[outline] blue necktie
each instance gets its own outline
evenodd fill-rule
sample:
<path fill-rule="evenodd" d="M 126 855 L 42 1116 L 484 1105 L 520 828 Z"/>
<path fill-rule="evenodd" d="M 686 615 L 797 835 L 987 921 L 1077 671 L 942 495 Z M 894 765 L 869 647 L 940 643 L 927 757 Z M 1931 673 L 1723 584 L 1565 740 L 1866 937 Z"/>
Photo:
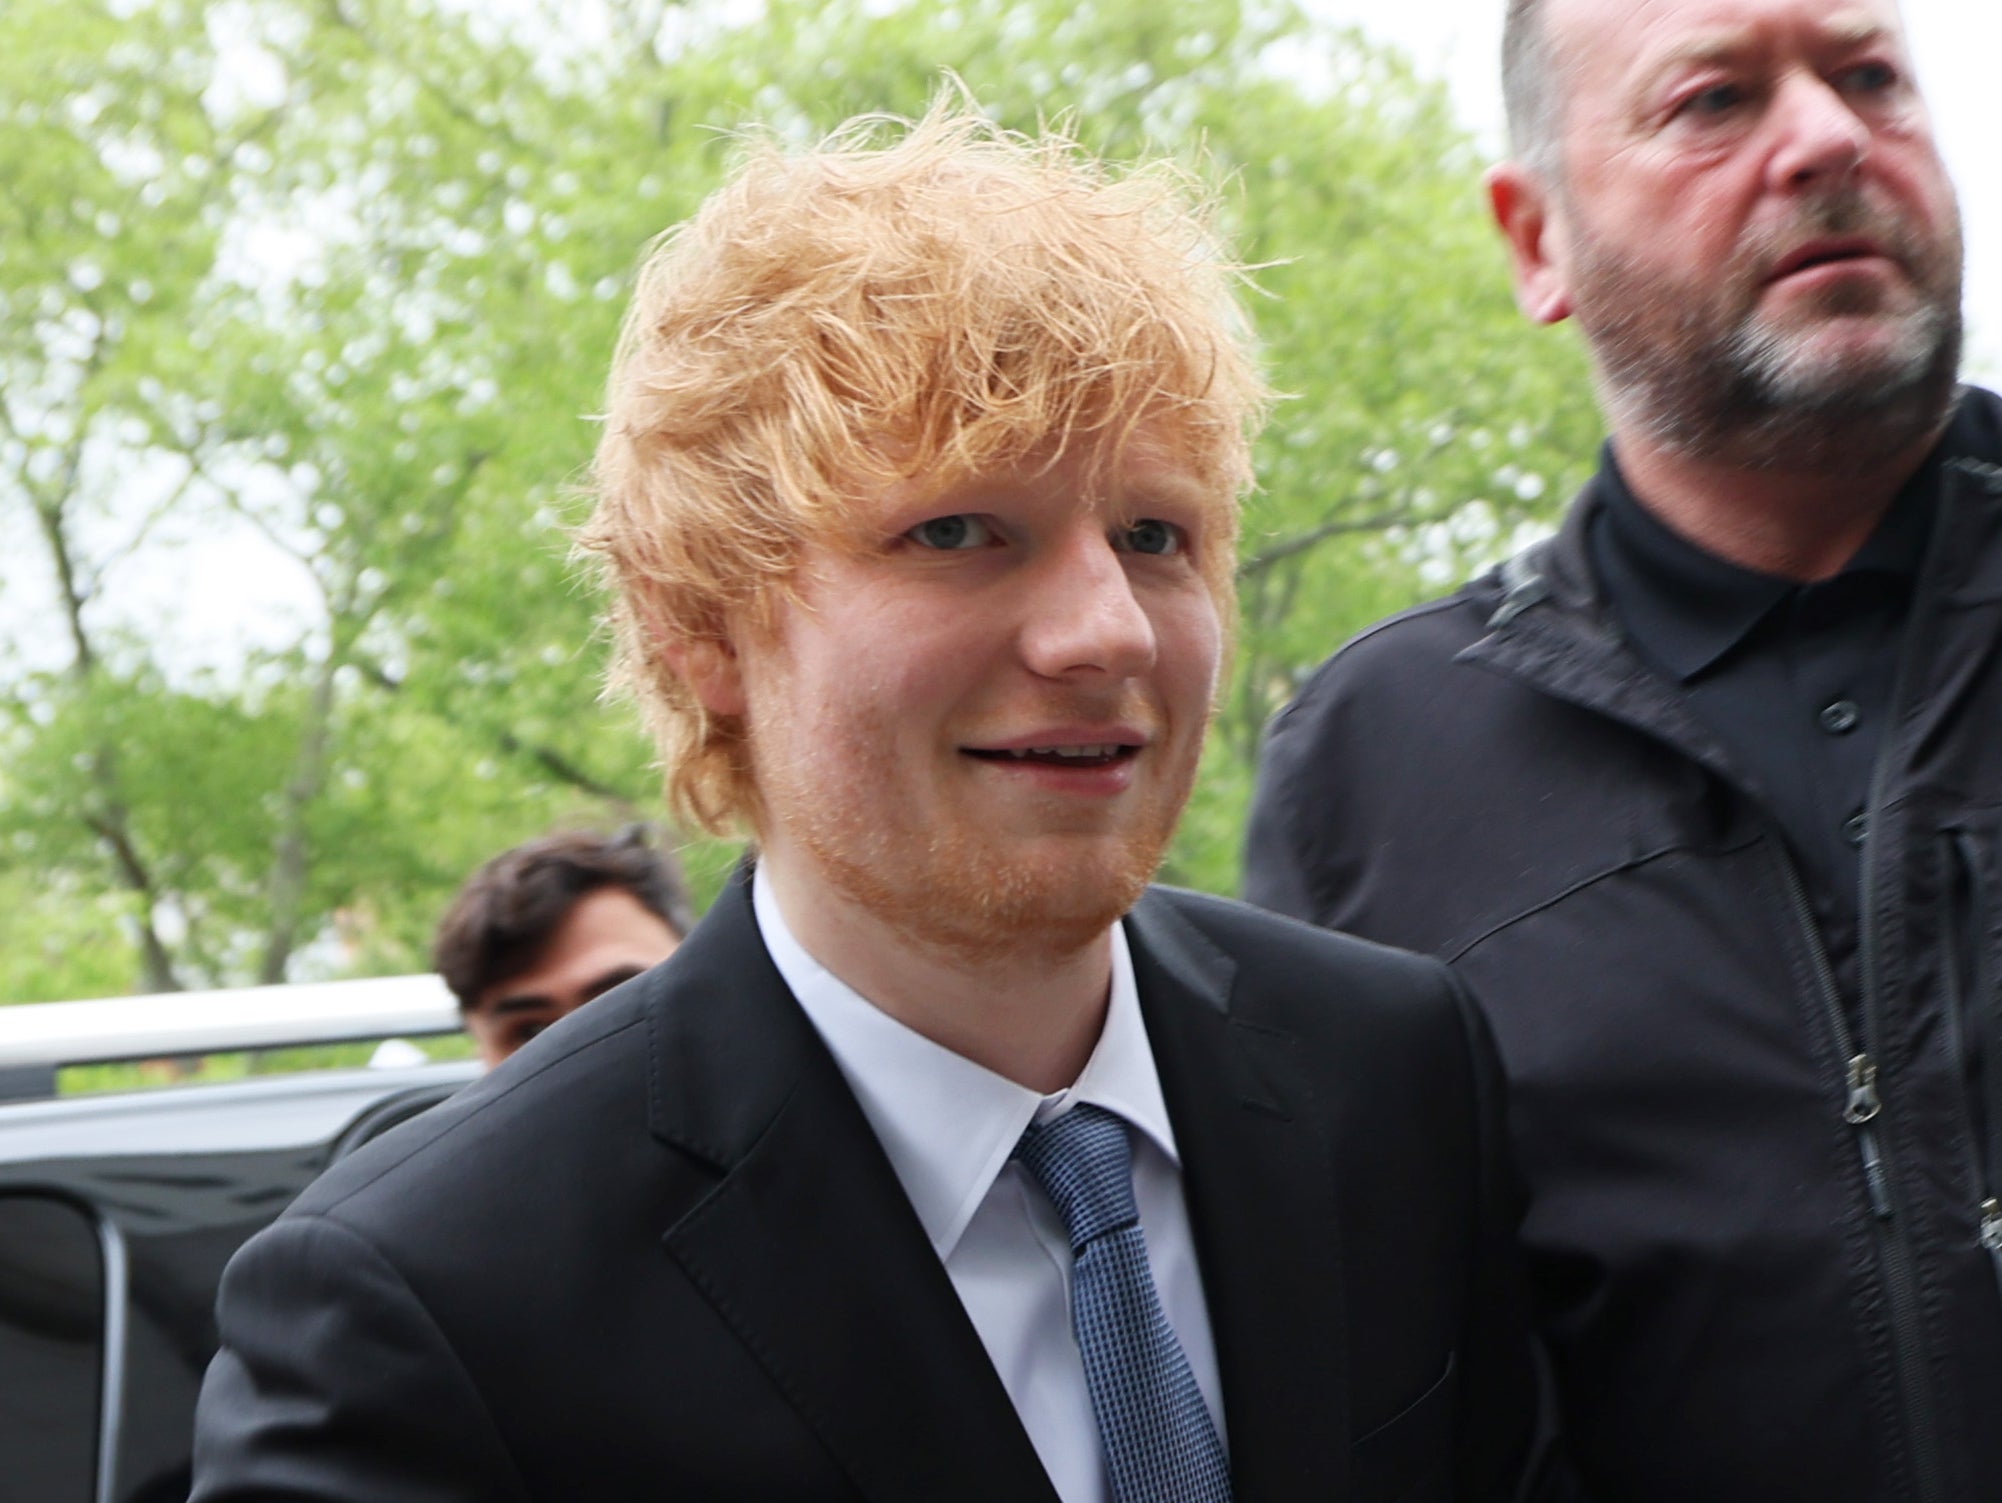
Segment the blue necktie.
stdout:
<path fill-rule="evenodd" d="M 1065 1224 L 1073 1253 L 1072 1319 L 1107 1463 L 1113 1498 L 1119 1503 L 1229 1503 L 1231 1492 L 1226 1457 L 1187 1359 L 1163 1311 L 1152 1278 L 1133 1194 L 1129 1140 L 1122 1119 L 1086 1104 L 1025 1133 L 1014 1154 L 1046 1193 Z"/>

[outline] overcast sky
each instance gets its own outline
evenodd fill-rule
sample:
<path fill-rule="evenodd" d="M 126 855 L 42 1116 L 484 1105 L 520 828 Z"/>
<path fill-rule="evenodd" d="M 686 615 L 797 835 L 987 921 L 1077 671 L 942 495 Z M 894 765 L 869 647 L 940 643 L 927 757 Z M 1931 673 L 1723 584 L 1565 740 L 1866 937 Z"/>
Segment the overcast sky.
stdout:
<path fill-rule="evenodd" d="M 1959 191 L 1966 229 L 1969 374 L 2002 382 L 2002 166 L 1996 163 L 1996 61 L 2002 57 L 2002 4 L 1996 0 L 1905 0 L 1904 8 L 1923 89 L 1931 106 L 1936 134 Z M 1362 26 L 1365 31 L 1406 49 L 1426 72 L 1446 78 L 1465 121 L 1494 152 L 1500 150 L 1502 113 L 1498 76 L 1499 39 L 1503 0 L 1304 0 L 1315 13 Z"/>

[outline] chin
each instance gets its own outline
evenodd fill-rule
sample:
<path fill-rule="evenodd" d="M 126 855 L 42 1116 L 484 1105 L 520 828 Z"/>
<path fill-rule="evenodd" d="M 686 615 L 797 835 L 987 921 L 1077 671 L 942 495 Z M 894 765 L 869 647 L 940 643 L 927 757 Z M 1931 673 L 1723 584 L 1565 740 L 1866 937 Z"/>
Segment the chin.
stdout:
<path fill-rule="evenodd" d="M 1754 350 L 1764 358 L 1754 362 L 1758 372 L 1772 388 L 1796 394 L 1796 400 L 1812 402 L 1817 397 L 1836 399 L 1859 394 L 1880 383 L 1900 385 L 1913 380 L 1930 367 L 1938 340 L 1934 330 L 1910 318 L 1894 322 L 1850 317 L 1836 320 L 1819 329 L 1774 335 Z"/>
<path fill-rule="evenodd" d="M 1044 841 L 1039 848 L 1007 850 L 985 840 L 937 840 L 884 881 L 878 871 L 822 862 L 827 875 L 853 899 L 917 947 L 967 965 L 992 964 L 1014 958 L 1073 956 L 1095 942 L 1138 901 L 1166 849 L 1165 832 L 1150 832 L 1140 837 Z"/>
<path fill-rule="evenodd" d="M 1094 940 L 1136 904 L 1161 860 L 1161 846 L 1150 842 L 1142 849 L 1124 847 L 1098 860 L 1027 861 L 987 869 L 979 878 L 980 896 L 969 914 L 992 943 L 1031 949 L 1047 948 L 1054 952 L 1073 952 Z"/>

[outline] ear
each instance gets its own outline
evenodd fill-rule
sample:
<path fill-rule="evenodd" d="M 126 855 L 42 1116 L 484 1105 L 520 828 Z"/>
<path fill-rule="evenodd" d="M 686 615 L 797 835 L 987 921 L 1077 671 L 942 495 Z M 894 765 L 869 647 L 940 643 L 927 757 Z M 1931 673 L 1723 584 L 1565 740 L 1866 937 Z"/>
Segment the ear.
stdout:
<path fill-rule="evenodd" d="M 740 663 L 733 644 L 723 638 L 702 638 L 665 645 L 662 651 L 669 664 L 711 715 L 733 717 L 744 716 L 746 704 Z"/>
<path fill-rule="evenodd" d="M 1493 215 L 1508 245 L 1517 304 L 1525 316 L 1540 324 L 1552 324 L 1567 318 L 1571 312 L 1568 242 L 1561 209 L 1553 202 L 1554 195 L 1540 176 L 1512 160 L 1490 168 L 1484 179 Z"/>

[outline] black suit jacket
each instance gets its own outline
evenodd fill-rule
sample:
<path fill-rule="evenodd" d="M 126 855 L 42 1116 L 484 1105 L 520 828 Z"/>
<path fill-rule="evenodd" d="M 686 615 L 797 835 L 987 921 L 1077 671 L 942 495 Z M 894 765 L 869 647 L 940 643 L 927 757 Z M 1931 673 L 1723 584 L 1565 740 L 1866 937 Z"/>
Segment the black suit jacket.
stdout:
<path fill-rule="evenodd" d="M 221 1347 L 201 1395 L 195 1451 L 199 1503 L 234 1500 L 864 1500 L 874 1503 L 1053 1503 L 1054 1493 L 943 1267 L 839 1070 L 772 965 L 740 885 L 665 964 L 579 1012 L 458 1097 L 337 1165 L 231 1263 L 219 1295 Z M 1141 1002 L 1174 1130 L 1219 1363 L 1236 1499 L 1386 1502 L 1513 1497 L 1544 1475 L 1533 1433 L 1537 1396 L 1514 1290 L 1493 1055 L 1474 1013 L 1442 966 L 1216 900 L 1155 889 L 1127 920 Z"/>

